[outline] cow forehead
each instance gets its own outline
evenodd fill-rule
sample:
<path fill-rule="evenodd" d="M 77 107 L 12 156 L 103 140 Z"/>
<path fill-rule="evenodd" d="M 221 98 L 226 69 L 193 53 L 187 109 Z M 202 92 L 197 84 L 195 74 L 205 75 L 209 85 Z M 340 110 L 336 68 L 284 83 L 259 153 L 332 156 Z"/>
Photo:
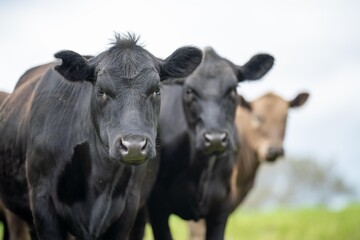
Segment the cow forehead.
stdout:
<path fill-rule="evenodd" d="M 135 78 L 144 73 L 146 69 L 151 69 L 156 70 L 159 64 L 151 54 L 145 50 L 139 47 L 140 48 L 128 49 L 117 49 L 117 51 L 112 51 L 104 55 L 100 60 L 98 64 L 98 72 L 107 72 L 107 74 L 111 75 L 118 78 L 131 79 Z"/>
<path fill-rule="evenodd" d="M 153 90 L 157 86 L 158 86 L 160 82 L 160 78 L 158 72 L 152 68 L 145 68 L 140 71 L 137 75 L 132 78 L 125 78 L 121 76 L 117 76 L 116 73 L 108 74 L 108 71 L 105 71 L 98 76 L 97 83 L 100 88 L 105 89 L 110 89 L 115 93 L 119 94 L 128 91 L 133 93 L 138 92 L 148 92 L 150 88 Z M 116 70 L 111 70 L 112 72 L 116 72 Z"/>
<path fill-rule="evenodd" d="M 196 71 L 187 79 L 186 84 L 197 90 L 198 92 L 202 92 L 213 95 L 221 94 L 229 88 L 237 85 L 237 79 L 234 72 L 229 64 L 224 61 L 220 60 L 216 61 L 206 62 L 200 65 Z"/>
<path fill-rule="evenodd" d="M 288 102 L 279 96 L 278 96 L 274 94 L 267 94 L 257 99 L 252 102 L 252 106 L 255 112 L 264 116 L 265 117 L 278 117 L 280 118 L 286 115 L 288 110 Z"/>
<path fill-rule="evenodd" d="M 233 75 L 235 78 L 235 74 L 233 70 L 228 61 L 223 60 L 225 59 L 219 58 L 214 58 L 208 59 L 210 58 L 205 58 L 195 73 L 207 78 L 218 78 L 222 76 L 224 76 Z"/>

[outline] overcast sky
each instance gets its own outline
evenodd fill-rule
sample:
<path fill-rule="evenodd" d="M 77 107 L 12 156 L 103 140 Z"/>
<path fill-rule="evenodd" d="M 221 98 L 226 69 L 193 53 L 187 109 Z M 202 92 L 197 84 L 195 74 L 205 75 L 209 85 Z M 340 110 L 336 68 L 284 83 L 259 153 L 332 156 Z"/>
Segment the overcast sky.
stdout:
<path fill-rule="evenodd" d="M 124 33 L 128 31 L 139 34 L 146 48 L 158 57 L 165 58 L 177 48 L 184 45 L 193 45 L 201 47 L 211 46 L 221 55 L 238 64 L 244 63 L 253 55 L 260 52 L 271 53 L 276 59 L 275 65 L 269 74 L 260 81 L 242 84 L 238 91 L 250 100 L 269 91 L 273 91 L 290 100 L 302 91 L 309 91 L 311 96 L 304 108 L 291 111 L 286 139 L 286 152 L 292 156 L 305 156 L 313 157 L 319 161 L 331 161 L 343 176 L 353 184 L 360 182 L 360 85 L 360 0 L 322 0 L 282 1 L 278 0 L 232 1 L 186 0 L 100 1 L 88 0 L 84 1 L 18 0 L 0 0 L 0 90 L 11 91 L 22 73 L 30 67 L 53 60 L 53 54 L 59 50 L 70 49 L 83 54 L 96 54 L 108 48 L 115 32 Z"/>

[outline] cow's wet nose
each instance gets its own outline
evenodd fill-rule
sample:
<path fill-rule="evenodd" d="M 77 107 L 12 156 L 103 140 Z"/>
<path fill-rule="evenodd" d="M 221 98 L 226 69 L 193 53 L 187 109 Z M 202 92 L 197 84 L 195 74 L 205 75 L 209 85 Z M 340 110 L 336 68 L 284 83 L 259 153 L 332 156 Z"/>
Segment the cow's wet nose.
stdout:
<path fill-rule="evenodd" d="M 228 134 L 225 132 L 207 132 L 204 134 L 205 146 L 205 147 L 208 153 L 220 153 L 224 152 L 227 148 L 229 143 L 228 142 Z"/>
<path fill-rule="evenodd" d="M 146 161 L 146 157 L 148 154 L 149 149 L 148 146 L 148 142 L 147 138 L 141 136 L 133 135 L 129 135 L 118 139 L 119 147 L 122 158 L 125 163 L 133 165 L 137 165 L 142 163 Z"/>
<path fill-rule="evenodd" d="M 279 157 L 285 156 L 284 155 L 284 149 L 281 147 L 270 147 L 268 150 L 267 156 L 267 160 L 270 161 L 274 161 Z"/>

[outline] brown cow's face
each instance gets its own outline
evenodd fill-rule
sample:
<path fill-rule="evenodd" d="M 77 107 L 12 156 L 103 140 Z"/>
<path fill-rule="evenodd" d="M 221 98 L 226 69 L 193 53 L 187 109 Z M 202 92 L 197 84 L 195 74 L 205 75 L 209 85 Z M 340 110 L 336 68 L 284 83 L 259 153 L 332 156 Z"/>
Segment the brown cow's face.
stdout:
<path fill-rule="evenodd" d="M 236 121 L 240 135 L 240 139 L 247 142 L 253 150 L 255 150 L 261 162 L 270 161 L 274 161 L 278 158 L 284 155 L 283 143 L 285 134 L 287 118 L 289 108 L 299 107 L 305 103 L 309 95 L 306 93 L 299 94 L 293 101 L 287 101 L 280 97 L 272 93 L 269 93 L 249 103 L 244 98 L 240 96 L 240 106 L 238 110 Z"/>

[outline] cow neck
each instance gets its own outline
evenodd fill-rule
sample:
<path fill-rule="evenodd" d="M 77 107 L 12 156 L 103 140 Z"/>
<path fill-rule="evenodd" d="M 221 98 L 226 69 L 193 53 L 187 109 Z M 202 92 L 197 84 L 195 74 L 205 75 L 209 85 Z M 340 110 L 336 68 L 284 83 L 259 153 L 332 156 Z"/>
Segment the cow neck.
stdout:
<path fill-rule="evenodd" d="M 246 138 L 246 134 L 242 134 L 239 137 L 239 149 L 237 155 L 237 187 L 239 190 L 238 194 L 242 199 L 246 195 L 253 185 L 259 165 L 260 165 L 258 157 L 256 151 L 251 148 Z"/>
<path fill-rule="evenodd" d="M 91 102 L 94 99 L 91 99 L 84 121 L 91 119 L 89 126 L 88 125 L 87 137 L 86 142 L 87 140 L 91 150 L 91 163 L 93 167 L 92 174 L 94 181 L 103 183 L 103 187 L 102 192 L 106 192 L 106 194 L 110 196 L 113 192 L 125 168 L 124 164 L 115 163 L 110 160 L 108 146 L 107 148 L 101 139 L 99 130 L 96 126 L 96 119 L 92 116 L 91 111 L 95 111 L 91 107 Z M 129 174 L 124 175 L 128 176 Z M 132 175 L 131 173 L 129 177 Z M 105 184 L 110 183 L 112 184 Z"/>
<path fill-rule="evenodd" d="M 113 215 L 112 208 L 115 201 L 121 201 L 120 208 L 117 209 L 119 215 L 125 210 L 125 199 L 131 190 L 128 186 L 134 173 L 134 168 L 130 167 L 126 167 L 122 164 L 114 164 L 109 160 L 106 149 L 102 145 L 97 134 L 92 130 L 92 144 L 90 145 L 95 153 L 91 158 L 92 170 L 91 176 L 92 186 L 91 192 L 92 206 L 90 217 L 87 228 L 89 229 L 89 233 L 93 236 L 100 236 L 109 225 L 109 216 Z"/>
<path fill-rule="evenodd" d="M 211 156 L 207 159 L 207 164 L 206 162 L 205 166 L 200 174 L 198 185 L 198 190 L 197 199 L 199 206 L 205 206 L 210 184 L 213 174 L 214 168 L 217 158 L 216 156 Z"/>

